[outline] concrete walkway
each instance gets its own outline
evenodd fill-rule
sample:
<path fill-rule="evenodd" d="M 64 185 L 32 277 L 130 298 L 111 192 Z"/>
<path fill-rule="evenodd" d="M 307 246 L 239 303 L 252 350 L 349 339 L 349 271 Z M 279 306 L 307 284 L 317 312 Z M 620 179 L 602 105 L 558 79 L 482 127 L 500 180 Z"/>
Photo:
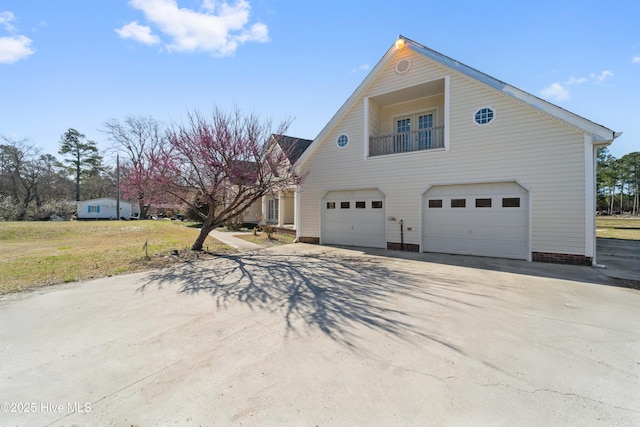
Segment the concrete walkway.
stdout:
<path fill-rule="evenodd" d="M 235 237 L 235 235 L 246 235 L 253 234 L 250 232 L 223 232 L 215 230 L 211 232 L 210 231 L 209 236 L 219 241 L 235 248 L 242 252 L 249 251 L 257 250 L 263 248 L 263 246 Z"/>

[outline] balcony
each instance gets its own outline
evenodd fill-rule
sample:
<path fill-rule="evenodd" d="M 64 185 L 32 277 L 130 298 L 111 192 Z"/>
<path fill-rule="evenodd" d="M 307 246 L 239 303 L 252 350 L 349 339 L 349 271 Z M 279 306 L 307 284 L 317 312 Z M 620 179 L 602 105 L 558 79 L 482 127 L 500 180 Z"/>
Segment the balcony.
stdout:
<path fill-rule="evenodd" d="M 448 150 L 449 116 L 449 76 L 443 76 L 432 80 L 414 85 L 386 91 L 387 87 L 380 87 L 381 91 L 365 99 L 365 156 L 369 158 L 406 153 L 418 153 L 430 150 Z"/>
<path fill-rule="evenodd" d="M 369 140 L 369 157 L 412 152 L 444 148 L 444 126 L 437 126 L 404 133 L 399 133 L 370 137 Z"/>

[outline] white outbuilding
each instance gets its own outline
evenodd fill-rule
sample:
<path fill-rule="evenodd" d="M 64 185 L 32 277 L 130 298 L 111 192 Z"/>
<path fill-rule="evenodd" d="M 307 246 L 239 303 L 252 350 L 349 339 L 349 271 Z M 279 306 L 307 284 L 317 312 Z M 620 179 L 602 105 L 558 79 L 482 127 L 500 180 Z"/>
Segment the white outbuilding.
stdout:
<path fill-rule="evenodd" d="M 77 215 L 78 219 L 112 219 L 123 218 L 128 219 L 132 217 L 136 218 L 139 217 L 139 210 L 138 206 L 126 201 L 120 200 L 120 212 L 118 216 L 117 211 L 117 199 L 113 198 L 98 198 L 77 202 Z"/>

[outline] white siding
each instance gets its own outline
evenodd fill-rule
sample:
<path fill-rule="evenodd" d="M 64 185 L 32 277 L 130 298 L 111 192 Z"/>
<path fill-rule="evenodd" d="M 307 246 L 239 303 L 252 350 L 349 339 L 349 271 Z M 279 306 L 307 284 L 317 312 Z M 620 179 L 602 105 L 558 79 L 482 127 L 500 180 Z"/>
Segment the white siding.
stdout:
<path fill-rule="evenodd" d="M 373 80 L 360 97 L 319 143 L 317 149 L 301 167 L 310 172 L 302 187 L 300 236 L 319 237 L 320 221 L 320 200 L 326 191 L 376 187 L 386 194 L 386 216 L 404 220 L 404 243 L 420 244 L 420 205 L 422 195 L 430 185 L 516 180 L 531 192 L 532 214 L 532 251 L 580 254 L 585 254 L 585 201 L 584 138 L 583 134 L 539 111 L 411 51 L 406 49 L 397 52 Z M 364 159 L 364 98 L 377 95 L 450 75 L 450 150 L 425 151 Z M 496 119 L 487 126 L 477 126 L 473 120 L 474 113 L 483 106 L 491 106 L 496 112 Z M 412 66 L 406 74 L 398 75 L 394 69 L 397 58 L 411 56 Z M 387 222 L 387 241 L 400 243 L 400 228 L 397 222 Z M 350 135 L 349 145 L 339 149 L 334 141 L 341 132 Z M 370 105 L 371 118 L 379 122 L 385 114 Z M 376 129 L 383 126 L 379 123 L 374 123 Z"/>
<path fill-rule="evenodd" d="M 109 198 L 101 198 L 99 199 L 95 199 L 77 202 L 77 217 L 80 219 L 117 219 L 118 217 L 116 212 L 117 206 L 117 200 Z M 132 204 L 121 200 L 120 203 L 120 217 L 128 218 L 132 216 L 133 214 Z M 99 211 L 89 212 L 89 206 L 97 207 Z"/>

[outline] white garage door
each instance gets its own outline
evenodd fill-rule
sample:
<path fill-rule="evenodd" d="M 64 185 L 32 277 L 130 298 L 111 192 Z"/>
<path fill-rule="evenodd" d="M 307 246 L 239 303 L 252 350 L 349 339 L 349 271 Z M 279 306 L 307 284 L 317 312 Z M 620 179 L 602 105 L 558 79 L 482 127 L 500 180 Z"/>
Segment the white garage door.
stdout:
<path fill-rule="evenodd" d="M 528 192 L 515 182 L 501 183 L 441 186 L 434 186 L 423 197 L 422 251 L 434 252 L 522 259 L 528 259 Z"/>
<path fill-rule="evenodd" d="M 322 239 L 321 243 L 328 244 L 382 248 L 386 248 L 385 229 L 385 200 L 383 194 L 376 190 L 354 190 L 350 191 L 331 191 L 322 199 L 322 226 L 321 231 Z"/>

